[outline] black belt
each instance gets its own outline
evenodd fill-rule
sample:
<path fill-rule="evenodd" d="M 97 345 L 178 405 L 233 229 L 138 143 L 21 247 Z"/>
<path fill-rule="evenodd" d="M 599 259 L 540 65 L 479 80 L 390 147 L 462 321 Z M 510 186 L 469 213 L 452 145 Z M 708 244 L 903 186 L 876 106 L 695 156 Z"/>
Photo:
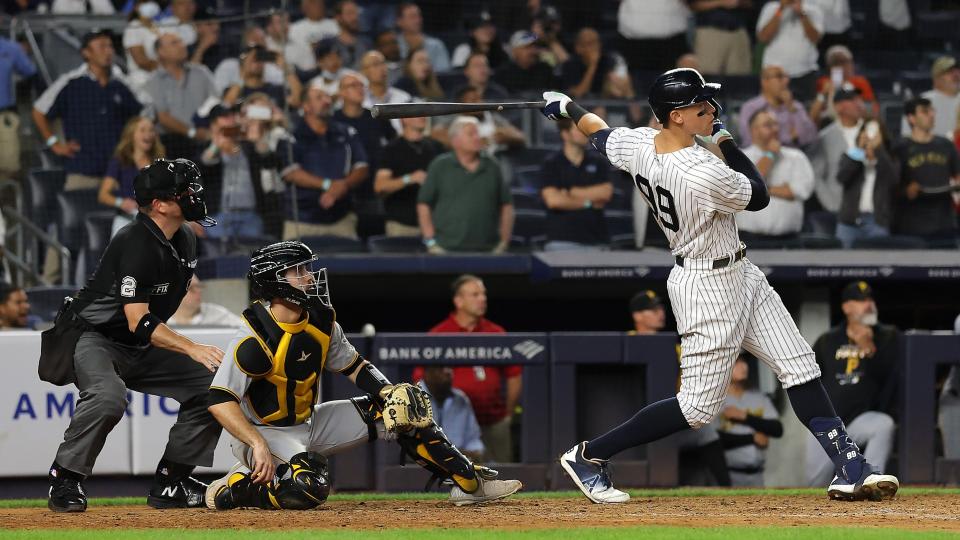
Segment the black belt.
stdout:
<path fill-rule="evenodd" d="M 712 262 L 712 269 L 718 269 L 726 267 L 744 258 L 746 253 L 746 248 L 744 247 L 736 252 L 731 258 L 730 256 L 714 259 Z M 684 258 L 680 256 L 676 256 L 675 261 L 677 265 L 683 267 L 684 265 Z"/>

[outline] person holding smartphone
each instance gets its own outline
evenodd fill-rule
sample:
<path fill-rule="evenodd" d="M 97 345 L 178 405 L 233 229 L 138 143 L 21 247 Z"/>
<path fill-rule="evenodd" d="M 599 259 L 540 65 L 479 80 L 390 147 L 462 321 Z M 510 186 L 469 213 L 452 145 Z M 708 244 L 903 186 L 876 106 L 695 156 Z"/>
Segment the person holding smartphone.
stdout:
<path fill-rule="evenodd" d="M 892 151 L 889 135 L 879 120 L 869 120 L 863 124 L 857 136 L 856 145 L 851 147 L 841 156 L 836 178 L 842 189 L 842 197 L 838 217 L 836 235 L 846 249 L 853 247 L 857 239 L 889 236 L 893 219 L 895 195 L 899 180 L 898 167 Z"/>
<path fill-rule="evenodd" d="M 241 83 L 228 88 L 223 95 L 223 101 L 228 104 L 234 104 L 256 92 L 266 93 L 277 104 L 287 103 L 292 107 L 298 107 L 302 90 L 301 84 L 296 75 L 291 72 L 286 75 L 286 87 L 266 81 L 265 76 L 265 66 L 274 63 L 279 64 L 282 70 L 285 66 L 282 57 L 260 45 L 245 47 L 240 56 L 240 69 Z"/>

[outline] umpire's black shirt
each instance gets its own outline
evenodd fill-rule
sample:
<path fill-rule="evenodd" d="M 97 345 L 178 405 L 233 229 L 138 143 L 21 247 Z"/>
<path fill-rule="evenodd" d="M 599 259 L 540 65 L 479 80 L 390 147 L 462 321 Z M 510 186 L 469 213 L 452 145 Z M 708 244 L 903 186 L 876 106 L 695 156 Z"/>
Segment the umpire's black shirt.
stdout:
<path fill-rule="evenodd" d="M 77 295 L 72 309 L 97 330 L 109 338 L 125 344 L 142 346 L 148 344 L 135 336 L 129 329 L 123 306 L 130 303 L 148 303 L 150 312 L 165 321 L 176 311 L 184 295 L 195 268 L 197 243 L 195 235 L 188 225 L 183 224 L 169 241 L 152 219 L 141 212 L 133 223 L 122 228 L 109 243 L 94 274 Z"/>

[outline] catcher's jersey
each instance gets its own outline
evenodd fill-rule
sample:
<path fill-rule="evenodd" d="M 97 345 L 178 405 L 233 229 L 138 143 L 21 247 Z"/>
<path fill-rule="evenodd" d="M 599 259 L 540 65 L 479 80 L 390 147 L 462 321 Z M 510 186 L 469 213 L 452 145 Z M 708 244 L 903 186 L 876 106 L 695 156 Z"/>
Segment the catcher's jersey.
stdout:
<path fill-rule="evenodd" d="M 288 426 L 300 424 L 310 418 L 314 405 L 320 402 L 320 378 L 323 370 L 338 372 L 344 371 L 359 360 L 358 353 L 346 338 L 335 318 L 334 310 L 310 310 L 304 320 L 294 324 L 277 323 L 266 304 L 254 303 L 243 315 L 245 325 L 232 340 L 222 363 L 214 376 L 210 389 L 227 392 L 237 400 L 248 419 L 257 425 Z"/>
<path fill-rule="evenodd" d="M 701 146 L 695 145 L 671 153 L 657 154 L 654 145 L 654 138 L 658 131 L 651 128 L 617 128 L 609 131 L 600 151 L 604 153 L 612 165 L 630 174 L 652 211 L 653 216 L 668 240 L 673 254 L 687 258 L 709 259 L 722 257 L 738 250 L 741 246 L 734 217 L 735 213 L 745 209 L 751 198 L 752 189 L 748 177 L 728 167 L 723 161 Z"/>

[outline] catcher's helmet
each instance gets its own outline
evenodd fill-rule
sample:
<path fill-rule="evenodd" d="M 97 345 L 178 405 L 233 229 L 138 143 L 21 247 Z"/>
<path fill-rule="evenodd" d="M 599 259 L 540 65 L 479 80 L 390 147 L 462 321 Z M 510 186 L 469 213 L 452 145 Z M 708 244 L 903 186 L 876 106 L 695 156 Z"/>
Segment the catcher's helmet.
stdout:
<path fill-rule="evenodd" d="M 208 217 L 199 170 L 193 162 L 183 158 L 172 160 L 160 158 L 140 170 L 134 181 L 135 198 L 140 206 L 147 206 L 155 199 L 176 201 L 182 210 L 184 218 L 188 221 L 196 221 L 205 226 L 216 225 L 214 218 Z"/>
<path fill-rule="evenodd" d="M 650 88 L 648 95 L 648 101 L 658 121 L 662 124 L 668 118 L 670 111 L 704 101 L 708 101 L 717 111 L 718 117 L 722 109 L 715 99 L 720 90 L 721 85 L 717 83 L 706 83 L 702 76 L 697 70 L 689 68 L 680 68 L 667 71 L 659 76 Z"/>
<path fill-rule="evenodd" d="M 313 264 L 318 258 L 308 246 L 298 241 L 283 241 L 260 248 L 252 255 L 250 269 L 247 276 L 252 285 L 252 293 L 254 298 L 266 300 L 280 298 L 296 305 L 305 307 L 312 302 L 317 302 L 326 307 L 331 307 L 328 288 L 326 268 L 313 269 Z M 287 270 L 301 265 L 306 266 L 298 277 L 305 278 L 310 275 L 313 280 L 307 279 L 302 287 L 290 283 L 285 275 Z"/>

